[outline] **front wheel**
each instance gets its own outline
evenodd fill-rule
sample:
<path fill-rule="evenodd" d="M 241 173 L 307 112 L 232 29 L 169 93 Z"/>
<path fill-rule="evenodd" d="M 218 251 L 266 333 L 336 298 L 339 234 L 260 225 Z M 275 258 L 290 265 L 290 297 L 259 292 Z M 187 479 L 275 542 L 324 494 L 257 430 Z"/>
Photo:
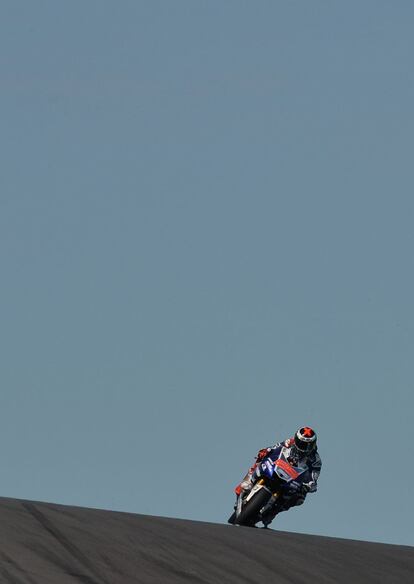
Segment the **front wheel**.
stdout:
<path fill-rule="evenodd" d="M 249 526 L 253 526 L 260 521 L 260 511 L 266 504 L 271 496 L 271 495 L 265 488 L 261 488 L 245 505 L 237 518 L 236 517 L 234 523 L 240 525 Z"/>

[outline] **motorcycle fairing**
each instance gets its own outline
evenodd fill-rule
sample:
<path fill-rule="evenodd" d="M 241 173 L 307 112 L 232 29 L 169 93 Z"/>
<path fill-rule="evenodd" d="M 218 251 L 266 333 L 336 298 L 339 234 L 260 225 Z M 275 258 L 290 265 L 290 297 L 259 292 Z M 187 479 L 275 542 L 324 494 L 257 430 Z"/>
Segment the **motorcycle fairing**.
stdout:
<path fill-rule="evenodd" d="M 302 467 L 293 465 L 288 462 L 286 455 L 288 453 L 286 448 L 281 448 L 276 457 L 268 456 L 260 465 L 260 473 L 272 478 L 275 473 L 284 483 L 288 483 L 295 481 L 299 478 L 303 479 L 302 475 L 306 472 L 308 472 L 308 468 L 306 465 Z"/>

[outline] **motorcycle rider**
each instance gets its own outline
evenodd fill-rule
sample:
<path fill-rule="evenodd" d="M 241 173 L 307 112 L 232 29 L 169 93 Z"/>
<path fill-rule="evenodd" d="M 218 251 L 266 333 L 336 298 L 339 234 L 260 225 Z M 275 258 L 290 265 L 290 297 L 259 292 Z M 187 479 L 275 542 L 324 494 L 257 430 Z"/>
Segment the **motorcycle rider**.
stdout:
<path fill-rule="evenodd" d="M 271 454 L 279 454 L 282 449 L 284 449 L 284 455 L 290 464 L 297 466 L 307 466 L 310 480 L 298 486 L 293 480 L 288 489 L 283 495 L 271 508 L 266 509 L 266 515 L 263 522 L 267 525 L 271 522 L 277 513 L 288 510 L 292 507 L 303 504 L 308 493 L 314 493 L 317 489 L 317 483 L 321 469 L 322 463 L 317 448 L 317 436 L 314 430 L 307 425 L 298 429 L 293 437 L 289 438 L 282 442 L 277 443 L 273 446 L 261 449 L 258 453 L 255 462 L 241 482 L 235 489 L 237 497 L 245 494 L 251 490 L 255 481 L 253 474 L 257 466 L 263 459 Z"/>

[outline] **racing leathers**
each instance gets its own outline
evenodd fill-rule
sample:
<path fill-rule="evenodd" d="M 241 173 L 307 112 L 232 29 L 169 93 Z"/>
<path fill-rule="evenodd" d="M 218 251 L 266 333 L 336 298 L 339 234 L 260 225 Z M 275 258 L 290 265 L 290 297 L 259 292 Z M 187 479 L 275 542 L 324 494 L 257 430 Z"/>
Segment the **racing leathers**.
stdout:
<path fill-rule="evenodd" d="M 301 466 L 306 465 L 308 469 L 308 481 L 303 483 L 298 490 L 288 491 L 284 493 L 282 498 L 278 500 L 277 506 L 271 511 L 269 519 L 271 521 L 277 513 L 288 510 L 292 507 L 303 504 L 308 493 L 314 493 L 317 489 L 317 483 L 322 464 L 321 459 L 316 448 L 309 454 L 304 454 L 296 448 L 293 437 L 281 442 L 277 443 L 273 446 L 261 449 L 258 453 L 255 462 L 239 485 L 234 489 L 237 497 L 244 491 L 250 491 L 254 483 L 254 478 L 253 474 L 258 464 L 265 458 L 271 454 L 277 457 L 283 449 L 283 454 L 291 464 Z"/>

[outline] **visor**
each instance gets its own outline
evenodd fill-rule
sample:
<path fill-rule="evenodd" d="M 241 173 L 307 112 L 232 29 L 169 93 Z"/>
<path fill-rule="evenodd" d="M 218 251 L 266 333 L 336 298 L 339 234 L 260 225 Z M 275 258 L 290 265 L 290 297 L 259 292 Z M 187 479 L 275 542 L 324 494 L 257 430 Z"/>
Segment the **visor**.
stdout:
<path fill-rule="evenodd" d="M 303 453 L 309 453 L 313 451 L 315 447 L 316 443 L 316 440 L 314 439 L 310 441 L 300 440 L 296 434 L 294 440 L 295 441 L 295 445 L 298 450 Z"/>

